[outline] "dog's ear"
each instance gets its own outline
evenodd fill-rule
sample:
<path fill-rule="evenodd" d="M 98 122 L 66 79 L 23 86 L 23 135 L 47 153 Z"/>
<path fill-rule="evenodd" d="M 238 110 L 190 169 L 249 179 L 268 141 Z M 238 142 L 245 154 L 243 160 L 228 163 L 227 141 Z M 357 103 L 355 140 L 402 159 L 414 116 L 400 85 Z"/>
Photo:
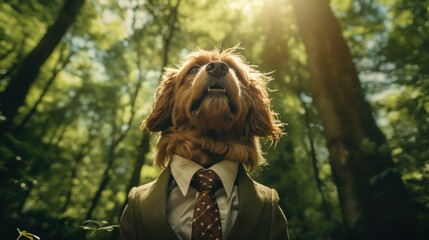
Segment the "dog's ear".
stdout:
<path fill-rule="evenodd" d="M 252 106 L 249 113 L 249 127 L 250 133 L 256 136 L 268 138 L 272 139 L 276 139 L 280 138 L 283 134 L 282 129 L 283 124 L 278 120 L 276 113 L 271 110 L 270 105 L 270 101 L 266 87 L 268 79 L 265 75 L 260 73 L 250 78 L 250 83 L 249 88 L 250 96 L 252 100 Z"/>
<path fill-rule="evenodd" d="M 155 95 L 155 98 L 150 115 L 141 125 L 141 129 L 145 128 L 152 132 L 162 131 L 173 125 L 171 116 L 174 98 L 175 90 L 175 80 L 177 76 L 177 72 L 173 69 L 166 69 Z"/>

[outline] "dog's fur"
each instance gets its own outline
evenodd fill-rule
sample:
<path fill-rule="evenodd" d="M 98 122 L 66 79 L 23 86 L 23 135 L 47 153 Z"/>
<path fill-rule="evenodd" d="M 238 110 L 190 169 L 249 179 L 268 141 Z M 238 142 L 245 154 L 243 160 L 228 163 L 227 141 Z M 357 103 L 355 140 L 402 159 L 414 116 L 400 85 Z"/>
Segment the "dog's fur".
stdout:
<path fill-rule="evenodd" d="M 178 69 L 166 69 L 161 82 L 157 90 L 152 110 L 147 120 L 142 123 L 141 127 L 153 132 L 161 132 L 160 138 L 157 144 L 155 164 L 160 167 L 166 167 L 174 154 L 190 159 L 204 166 L 209 166 L 221 160 L 226 159 L 242 163 L 248 170 L 252 170 L 264 162 L 258 138 L 261 137 L 276 140 L 282 135 L 282 125 L 274 112 L 270 108 L 270 103 L 266 86 L 270 78 L 247 64 L 242 56 L 236 53 L 237 46 L 223 51 L 218 50 L 208 51 L 199 49 L 191 53 L 184 61 Z M 225 76 L 216 77 L 207 73 L 206 66 L 213 61 L 221 61 L 227 64 L 229 68 Z M 208 87 L 218 88 L 225 90 L 208 92 Z"/>

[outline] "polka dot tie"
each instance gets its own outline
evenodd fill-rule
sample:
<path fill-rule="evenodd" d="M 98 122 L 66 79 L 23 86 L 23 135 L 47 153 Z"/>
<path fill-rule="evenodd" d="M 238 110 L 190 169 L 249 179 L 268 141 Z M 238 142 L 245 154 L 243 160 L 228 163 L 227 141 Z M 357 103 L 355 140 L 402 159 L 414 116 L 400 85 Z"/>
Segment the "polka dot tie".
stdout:
<path fill-rule="evenodd" d="M 191 186 L 197 190 L 199 194 L 196 200 L 195 204 L 192 227 L 192 240 L 200 239 L 201 240 L 221 240 L 222 238 L 221 222 L 219 210 L 214 194 L 217 189 L 222 186 L 222 182 L 217 174 L 211 170 L 197 171 L 191 181 Z"/>

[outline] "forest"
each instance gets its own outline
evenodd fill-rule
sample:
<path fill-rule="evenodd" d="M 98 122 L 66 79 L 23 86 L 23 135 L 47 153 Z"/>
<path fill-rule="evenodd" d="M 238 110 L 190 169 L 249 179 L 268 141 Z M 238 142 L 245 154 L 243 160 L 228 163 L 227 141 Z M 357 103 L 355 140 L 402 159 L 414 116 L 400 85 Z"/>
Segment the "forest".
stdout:
<path fill-rule="evenodd" d="M 119 239 L 118 223 L 131 188 L 154 180 L 161 171 L 153 165 L 154 148 L 158 135 L 140 131 L 139 127 L 150 111 L 155 90 L 165 67 L 173 67 L 180 63 L 182 57 L 196 49 L 228 48 L 239 44 L 241 53 L 248 62 L 274 78 L 269 84 L 272 107 L 284 123 L 287 134 L 274 144 L 261 140 L 269 164 L 251 173 L 255 180 L 278 190 L 280 203 L 288 220 L 290 238 L 296 240 L 428 239 L 429 226 L 429 0 L 217 0 L 115 0 L 2 0 L 0 5 L 0 234 L 4 239 Z"/>

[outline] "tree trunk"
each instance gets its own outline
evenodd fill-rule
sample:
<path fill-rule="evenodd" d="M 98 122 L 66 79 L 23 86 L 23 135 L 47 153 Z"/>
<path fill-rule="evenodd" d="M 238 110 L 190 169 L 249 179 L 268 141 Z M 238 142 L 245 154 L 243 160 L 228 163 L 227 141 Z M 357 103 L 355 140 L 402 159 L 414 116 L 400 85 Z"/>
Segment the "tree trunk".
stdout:
<path fill-rule="evenodd" d="M 313 96 L 321 118 L 330 156 L 330 162 L 338 189 L 343 216 L 346 224 L 349 239 L 414 239 L 411 226 L 415 223 L 414 216 L 408 214 L 408 200 L 405 189 L 399 175 L 394 169 L 394 165 L 384 136 L 374 121 L 369 104 L 365 100 L 355 68 L 349 50 L 341 32 L 340 27 L 329 6 L 329 0 L 293 0 L 299 27 L 306 48 Z"/>
<path fill-rule="evenodd" d="M 37 110 L 38 107 L 49 90 L 55 80 L 57 76 L 65 67 L 70 61 L 73 52 L 71 52 L 66 55 L 64 54 L 66 53 L 65 48 L 65 43 L 64 46 L 61 50 L 61 55 L 57 65 L 54 68 L 52 72 L 53 72 L 51 76 L 46 83 L 43 88 L 42 92 L 35 103 L 31 109 L 25 116 L 19 125 L 16 129 L 16 132 L 19 132 L 23 130 L 25 126 Z"/>
<path fill-rule="evenodd" d="M 46 33 L 35 48 L 28 54 L 19 66 L 16 72 L 12 77 L 8 85 L 0 97 L 0 110 L 6 119 L 0 126 L 0 132 L 6 129 L 16 115 L 20 106 L 24 104 L 27 95 L 31 86 L 36 79 L 42 66 L 51 54 L 75 19 L 83 5 L 85 0 L 66 0 L 62 9 L 53 25 L 48 28 Z"/>

